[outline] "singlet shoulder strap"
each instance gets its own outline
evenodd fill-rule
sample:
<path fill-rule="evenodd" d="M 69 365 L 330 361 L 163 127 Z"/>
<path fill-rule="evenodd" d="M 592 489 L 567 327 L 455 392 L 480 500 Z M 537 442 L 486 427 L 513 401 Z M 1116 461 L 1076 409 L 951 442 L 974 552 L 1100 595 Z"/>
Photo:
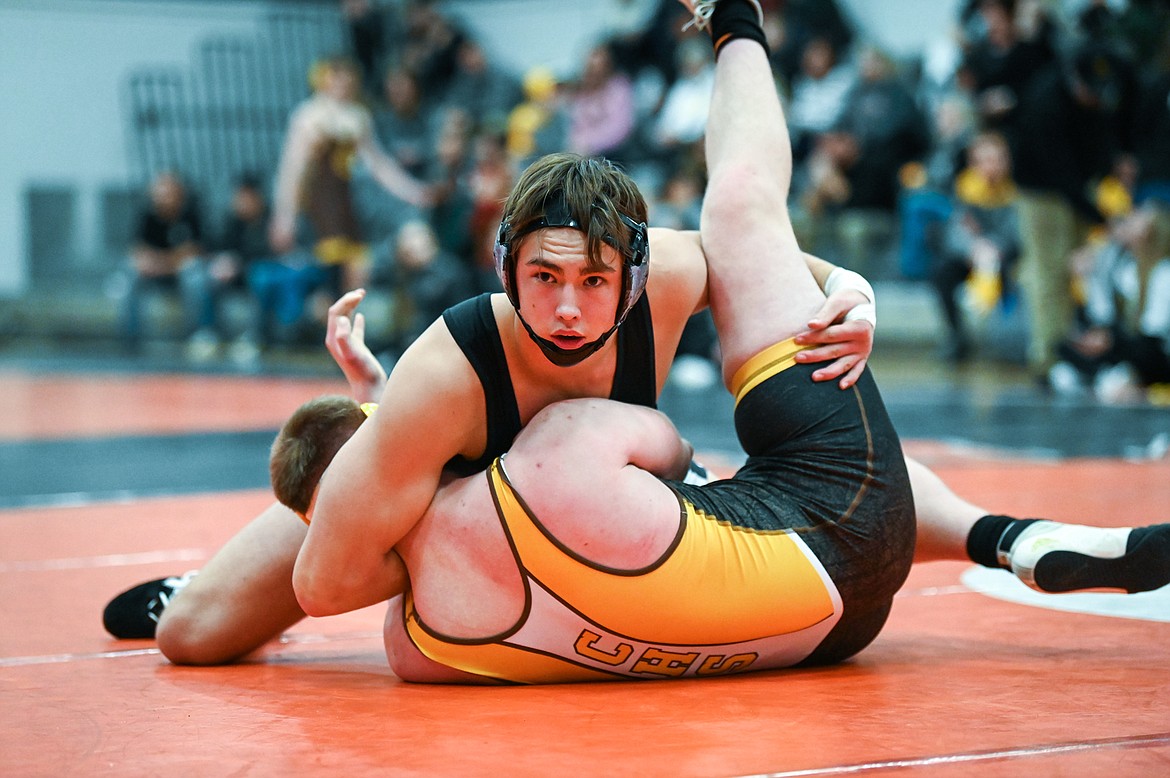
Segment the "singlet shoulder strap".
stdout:
<path fill-rule="evenodd" d="M 629 313 L 625 321 L 616 333 L 618 346 L 617 363 L 610 399 L 655 408 L 657 393 L 653 324 L 647 295 L 643 294 Z"/>
<path fill-rule="evenodd" d="M 466 470 L 468 474 L 484 470 L 491 460 L 508 449 L 521 427 L 519 411 L 492 305 L 490 294 L 482 294 L 459 303 L 443 312 L 443 319 L 452 335 L 478 376 L 485 396 L 487 420 L 487 440 L 484 455 L 474 462 L 459 458 L 449 464 L 457 471 Z"/>

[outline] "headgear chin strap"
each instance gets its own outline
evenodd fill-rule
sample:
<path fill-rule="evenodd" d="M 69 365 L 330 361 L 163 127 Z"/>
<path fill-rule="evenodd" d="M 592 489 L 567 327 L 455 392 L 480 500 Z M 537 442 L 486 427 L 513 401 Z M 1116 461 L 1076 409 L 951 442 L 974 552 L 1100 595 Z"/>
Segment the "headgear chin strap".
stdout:
<path fill-rule="evenodd" d="M 600 349 L 617 329 L 620 324 L 615 324 L 598 338 L 574 349 L 564 349 L 551 341 L 539 336 L 516 310 L 519 320 L 530 337 L 538 346 L 549 361 L 560 367 L 568 367 L 579 363 L 593 354 Z"/>
<path fill-rule="evenodd" d="M 509 221 L 502 222 L 498 231 L 493 253 L 497 275 L 525 330 L 551 362 L 562 367 L 575 365 L 598 351 L 624 321 L 645 289 L 649 268 L 649 248 L 647 226 L 644 222 L 638 222 L 619 212 L 618 217 L 630 231 L 628 252 L 622 255 L 622 285 L 621 296 L 613 325 L 598 338 L 575 349 L 565 349 L 537 335 L 521 314 L 516 283 L 516 258 L 512 251 L 513 243 L 524 236 L 541 229 L 552 228 L 570 228 L 583 231 L 581 224 L 570 214 L 566 200 L 563 196 L 550 198 L 545 204 L 545 212 L 513 233 Z M 620 243 L 610 235 L 603 240 L 621 252 Z"/>

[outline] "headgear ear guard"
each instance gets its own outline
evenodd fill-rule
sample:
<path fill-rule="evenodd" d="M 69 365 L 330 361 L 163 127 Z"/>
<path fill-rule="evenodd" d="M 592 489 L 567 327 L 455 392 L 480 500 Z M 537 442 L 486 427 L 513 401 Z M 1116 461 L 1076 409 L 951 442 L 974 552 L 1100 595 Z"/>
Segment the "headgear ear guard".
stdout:
<path fill-rule="evenodd" d="M 622 290 L 613 326 L 597 339 L 578 348 L 568 350 L 536 335 L 521 314 L 521 323 L 550 360 L 561 366 L 576 364 L 597 351 L 623 322 L 645 290 L 649 269 L 649 247 L 647 225 L 618 212 L 619 219 L 630 231 L 628 252 L 622 255 Z M 515 279 L 517 262 L 512 247 L 522 237 L 540 229 L 565 227 L 583 231 L 581 225 L 570 213 L 563 197 L 546 200 L 544 213 L 513 233 L 509 221 L 502 222 L 498 230 L 493 252 L 496 271 L 507 296 L 519 315 L 520 307 Z M 611 236 L 606 236 L 605 241 L 620 251 L 620 243 Z"/>

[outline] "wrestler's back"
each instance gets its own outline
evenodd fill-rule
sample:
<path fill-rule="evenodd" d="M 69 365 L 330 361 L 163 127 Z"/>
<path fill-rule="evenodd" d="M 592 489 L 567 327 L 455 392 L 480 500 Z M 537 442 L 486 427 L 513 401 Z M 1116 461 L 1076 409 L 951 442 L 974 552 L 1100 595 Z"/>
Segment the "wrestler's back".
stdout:
<path fill-rule="evenodd" d="M 484 639 L 509 631 L 524 618 L 527 603 L 525 585 L 517 560 L 496 509 L 486 475 L 480 474 L 449 483 L 436 497 L 423 518 L 397 547 L 410 573 L 413 606 L 430 629 L 454 639 Z M 679 525 L 679 509 L 669 489 L 659 482 L 662 491 L 658 509 L 629 512 L 601 511 L 598 504 L 578 505 L 576 511 L 560 510 L 545 513 L 544 527 L 555 542 L 575 557 L 615 571 L 641 570 L 665 557 L 676 539 Z M 466 681 L 474 678 L 426 660 L 406 635 L 401 601 L 394 601 L 387 619 L 387 651 L 392 669 L 404 679 L 421 682 Z M 591 521 L 580 521 L 581 514 L 593 516 Z M 551 500 L 559 490 L 547 490 Z"/>

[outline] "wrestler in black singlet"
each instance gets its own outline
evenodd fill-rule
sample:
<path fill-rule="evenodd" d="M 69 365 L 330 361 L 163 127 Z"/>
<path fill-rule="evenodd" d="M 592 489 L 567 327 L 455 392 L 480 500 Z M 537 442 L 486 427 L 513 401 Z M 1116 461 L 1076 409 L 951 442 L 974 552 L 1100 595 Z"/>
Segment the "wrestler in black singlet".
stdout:
<path fill-rule="evenodd" d="M 443 319 L 455 340 L 478 375 L 484 391 L 487 411 L 487 441 L 484 453 L 474 461 L 458 456 L 448 462 L 447 469 L 461 477 L 485 471 L 494 459 L 507 451 L 522 427 L 517 403 L 489 294 L 484 293 L 444 310 Z M 609 399 L 655 408 L 657 392 L 653 331 L 649 304 L 645 293 L 637 302 L 615 334 L 617 345 L 617 365 Z"/>

